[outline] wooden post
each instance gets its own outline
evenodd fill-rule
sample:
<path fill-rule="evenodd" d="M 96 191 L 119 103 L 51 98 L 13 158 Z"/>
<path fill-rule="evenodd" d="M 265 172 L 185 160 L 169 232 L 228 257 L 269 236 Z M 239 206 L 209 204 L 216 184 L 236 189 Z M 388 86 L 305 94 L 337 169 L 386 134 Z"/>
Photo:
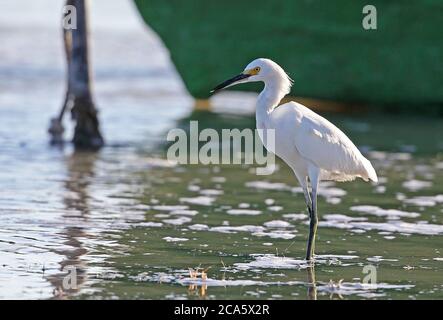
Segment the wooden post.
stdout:
<path fill-rule="evenodd" d="M 97 111 L 94 104 L 92 96 L 88 44 L 88 31 L 87 0 L 71 0 L 72 4 L 76 9 L 77 13 L 77 29 L 72 29 L 72 45 L 68 81 L 68 86 L 70 93 L 70 97 L 73 101 L 72 114 L 73 118 L 76 122 L 76 124 L 73 142 L 76 148 L 85 149 L 97 149 L 103 146 L 104 142 L 99 129 L 99 122 L 97 116 Z"/>
<path fill-rule="evenodd" d="M 62 136 L 64 129 L 62 125 L 62 119 L 64 114 L 67 109 L 71 109 L 72 118 L 76 123 L 73 140 L 74 146 L 78 149 L 90 149 L 94 150 L 98 149 L 104 145 L 104 141 L 99 128 L 99 123 L 92 93 L 92 82 L 90 73 L 88 41 L 88 23 L 87 0 L 67 0 L 66 5 L 74 6 L 76 10 L 76 28 L 67 30 L 64 25 L 63 32 L 67 65 L 67 86 L 65 98 L 60 114 L 57 118 L 51 119 L 51 124 L 49 130 L 52 137 L 50 142 L 57 143 L 62 142 Z"/>

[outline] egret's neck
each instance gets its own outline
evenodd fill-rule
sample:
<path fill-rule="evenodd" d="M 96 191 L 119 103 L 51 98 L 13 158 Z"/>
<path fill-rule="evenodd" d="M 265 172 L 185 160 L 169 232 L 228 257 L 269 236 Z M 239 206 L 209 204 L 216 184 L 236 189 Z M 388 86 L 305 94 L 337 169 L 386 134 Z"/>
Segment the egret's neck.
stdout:
<path fill-rule="evenodd" d="M 287 77 L 285 78 L 276 76 L 276 77 L 270 79 L 265 81 L 265 85 L 263 90 L 258 97 L 257 104 L 256 114 L 258 118 L 264 119 L 277 107 L 284 96 L 289 92 L 290 88 L 290 82 Z"/>
<path fill-rule="evenodd" d="M 283 93 L 274 86 L 276 85 L 270 84 L 266 84 L 265 82 L 265 86 L 263 90 L 258 97 L 257 102 L 257 110 L 265 111 L 268 113 L 272 112 L 275 107 L 277 107 L 281 100 L 284 96 L 285 94 Z"/>

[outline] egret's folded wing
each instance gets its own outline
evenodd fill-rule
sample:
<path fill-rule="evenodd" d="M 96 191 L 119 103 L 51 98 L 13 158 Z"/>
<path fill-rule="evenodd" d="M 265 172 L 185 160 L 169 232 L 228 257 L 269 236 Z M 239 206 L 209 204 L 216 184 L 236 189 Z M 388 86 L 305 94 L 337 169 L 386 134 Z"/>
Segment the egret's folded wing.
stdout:
<path fill-rule="evenodd" d="M 364 178 L 371 178 L 368 173 L 368 170 L 373 169 L 368 160 L 362 156 L 360 152 L 348 137 L 339 129 L 327 120 L 318 115 L 302 105 L 297 104 L 297 108 L 300 116 L 297 120 L 299 122 L 295 137 L 295 146 L 301 155 L 321 169 L 334 173 L 341 173 L 347 175 L 353 175 L 360 176 Z"/>

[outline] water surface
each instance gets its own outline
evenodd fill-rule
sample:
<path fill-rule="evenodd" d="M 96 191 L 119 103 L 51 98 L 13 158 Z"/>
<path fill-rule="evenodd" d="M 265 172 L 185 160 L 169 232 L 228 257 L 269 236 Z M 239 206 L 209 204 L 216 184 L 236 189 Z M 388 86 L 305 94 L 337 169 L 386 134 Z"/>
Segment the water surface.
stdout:
<path fill-rule="evenodd" d="M 96 154 L 75 152 L 69 144 L 59 148 L 48 146 L 46 126 L 61 104 L 64 78 L 61 48 L 51 40 L 58 36 L 55 19 L 57 15 L 52 1 L 40 2 L 41 15 L 29 17 L 33 23 L 17 24 L 13 18 L 20 6 L 8 3 L 8 19 L 0 19 L 7 28 L 1 28 L 0 35 L 9 42 L 0 49 L 0 190 L 0 298 L 64 299 L 94 298 L 227 299 L 328 299 L 443 298 L 443 168 L 441 119 L 367 114 L 325 114 L 345 131 L 373 163 L 380 177 L 378 186 L 358 181 L 350 183 L 323 183 L 319 202 L 320 224 L 317 243 L 317 262 L 314 269 L 303 261 L 308 229 L 304 200 L 294 177 L 283 163 L 279 162 L 277 171 L 272 176 L 256 176 L 253 166 L 239 165 L 234 166 L 172 165 L 165 160 L 167 131 L 175 127 L 187 128 L 190 120 L 200 120 L 200 128 L 253 128 L 255 124 L 250 103 L 254 96 L 240 94 L 214 99 L 215 111 L 196 111 L 156 37 L 131 23 L 118 26 L 118 33 L 97 15 L 95 56 L 96 98 L 107 146 Z M 35 33 L 35 56 L 29 57 L 22 48 L 27 34 L 36 24 L 45 32 Z M 369 265 L 377 269 L 377 284 L 364 284 L 364 268 Z M 77 289 L 63 289 L 63 281 L 73 267 L 76 271 Z M 123 12 L 127 5 L 114 5 L 107 14 Z M 73 131 L 66 119 L 67 138 Z"/>

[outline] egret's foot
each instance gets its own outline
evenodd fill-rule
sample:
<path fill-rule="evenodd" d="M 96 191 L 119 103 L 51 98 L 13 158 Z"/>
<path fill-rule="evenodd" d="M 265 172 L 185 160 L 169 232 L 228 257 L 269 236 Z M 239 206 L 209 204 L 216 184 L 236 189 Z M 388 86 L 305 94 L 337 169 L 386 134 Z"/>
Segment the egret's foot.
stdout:
<path fill-rule="evenodd" d="M 315 263 L 315 255 L 313 254 L 307 254 L 305 260 L 306 258 L 306 261 L 310 264 L 308 265 L 313 266 Z"/>

